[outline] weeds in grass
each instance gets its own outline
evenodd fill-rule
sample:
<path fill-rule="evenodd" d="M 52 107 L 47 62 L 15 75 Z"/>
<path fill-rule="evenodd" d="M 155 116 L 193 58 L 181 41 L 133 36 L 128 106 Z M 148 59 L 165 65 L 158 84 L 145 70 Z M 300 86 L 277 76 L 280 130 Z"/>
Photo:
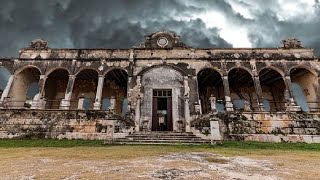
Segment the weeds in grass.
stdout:
<path fill-rule="evenodd" d="M 4 140 L 0 140 L 0 147 L 6 148 L 19 147 L 59 147 L 63 148 L 76 147 L 108 147 L 121 146 L 144 147 L 162 148 L 167 147 L 175 151 L 190 150 L 222 150 L 227 149 L 232 150 L 230 149 L 238 150 L 236 149 L 243 150 L 287 150 L 292 151 L 290 150 L 311 151 L 320 151 L 320 144 L 293 143 L 283 143 L 285 142 L 277 143 L 256 142 L 238 141 L 225 141 L 218 145 L 210 145 L 206 144 L 198 145 L 111 145 L 104 145 L 102 140 L 68 140 L 64 139 L 60 140 L 54 139 L 29 140 L 14 139 L 8 139 Z"/>
<path fill-rule="evenodd" d="M 207 157 L 204 159 L 208 161 L 208 162 L 220 164 L 226 164 L 230 161 L 229 160 L 216 157 L 212 157 L 211 155 L 211 157 Z"/>

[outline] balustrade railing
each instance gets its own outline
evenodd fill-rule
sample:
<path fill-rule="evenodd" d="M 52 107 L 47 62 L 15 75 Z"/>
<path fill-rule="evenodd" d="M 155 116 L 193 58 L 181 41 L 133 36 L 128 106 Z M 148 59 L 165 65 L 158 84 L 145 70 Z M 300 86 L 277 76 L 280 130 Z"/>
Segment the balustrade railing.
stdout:
<path fill-rule="evenodd" d="M 94 102 L 92 98 L 90 103 L 82 106 L 84 107 L 79 109 L 79 100 L 71 100 L 67 103 L 60 103 L 64 100 L 39 100 L 37 101 L 35 100 L 17 101 L 5 99 L 0 103 L 0 109 L 32 109 L 55 110 L 67 110 L 65 109 L 74 110 L 80 109 L 85 110 L 94 110 Z M 234 106 L 234 111 L 247 112 L 271 112 L 269 113 L 298 111 L 307 112 L 320 112 L 320 101 L 312 101 L 306 102 L 299 106 L 294 106 L 288 102 L 282 101 L 268 101 L 268 104 L 257 104 L 259 103 L 250 104 L 250 107 L 238 107 Z M 179 118 L 185 117 L 183 113 L 184 108 L 182 100 L 178 105 Z M 141 107 L 140 112 L 141 111 L 142 115 L 144 111 L 150 111 L 149 106 L 148 109 Z M 210 112 L 210 110 L 208 109 L 203 112 Z M 223 111 L 226 111 L 225 107 Z M 102 110 L 102 106 L 100 109 Z"/>

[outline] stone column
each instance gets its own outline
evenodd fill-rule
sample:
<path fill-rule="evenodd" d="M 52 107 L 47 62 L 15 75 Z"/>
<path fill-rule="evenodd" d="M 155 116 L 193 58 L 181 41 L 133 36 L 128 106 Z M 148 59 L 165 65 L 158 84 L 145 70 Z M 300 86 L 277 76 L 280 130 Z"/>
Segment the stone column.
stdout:
<path fill-rule="evenodd" d="M 217 111 L 216 106 L 216 97 L 213 96 L 213 94 L 211 94 L 210 98 L 209 98 L 211 110 L 212 112 L 216 112 Z"/>
<path fill-rule="evenodd" d="M 139 132 L 140 130 L 140 107 L 141 101 L 140 96 L 139 96 L 136 101 L 135 114 L 134 121 L 135 119 L 135 132 Z"/>
<path fill-rule="evenodd" d="M 260 111 L 264 111 L 263 100 L 262 94 L 262 90 L 259 78 L 259 76 L 254 76 L 253 79 L 254 84 L 256 93 L 257 95 L 257 99 L 259 110 Z"/>
<path fill-rule="evenodd" d="M 110 99 L 110 108 L 109 109 L 114 111 L 116 107 L 116 100 L 115 96 L 111 96 Z"/>
<path fill-rule="evenodd" d="M 231 100 L 231 95 L 229 85 L 228 76 L 224 76 L 222 77 L 224 89 L 225 99 L 225 107 L 227 111 L 233 111 L 233 104 Z"/>
<path fill-rule="evenodd" d="M 45 100 L 43 96 L 44 96 L 44 90 L 45 82 L 47 78 L 47 76 L 45 75 L 40 75 L 40 78 L 38 83 L 39 87 L 39 93 L 34 97 L 31 108 L 34 109 L 43 109 L 45 104 Z"/>
<path fill-rule="evenodd" d="M 189 102 L 189 96 L 190 90 L 188 82 L 188 76 L 184 76 L 184 108 L 185 112 L 184 110 L 185 120 L 185 131 L 187 132 L 191 132 L 190 115 Z"/>
<path fill-rule="evenodd" d="M 99 75 L 98 84 L 96 92 L 96 94 L 94 106 L 94 110 L 100 110 L 101 108 L 101 101 L 102 93 L 104 82 L 104 77 L 103 75 Z"/>
<path fill-rule="evenodd" d="M 285 92 L 286 106 L 287 111 L 299 111 L 301 110 L 300 106 L 297 105 L 294 98 L 292 87 L 291 77 L 289 76 L 285 76 L 286 94 Z"/>
<path fill-rule="evenodd" d="M 83 110 L 84 110 L 84 102 L 85 98 L 83 93 L 79 98 L 78 103 L 78 108 L 76 109 Z"/>
<path fill-rule="evenodd" d="M 69 75 L 69 78 L 65 94 L 65 98 L 63 99 L 62 100 L 60 105 L 60 109 L 69 109 L 70 105 L 71 95 L 72 97 L 72 92 L 76 76 L 74 75 Z"/>
<path fill-rule="evenodd" d="M 8 80 L 7 84 L 2 94 L 0 101 L 1 106 L 7 106 L 3 103 L 8 103 L 4 101 L 6 100 L 4 99 L 7 99 L 10 91 L 10 89 L 12 85 L 14 79 L 14 75 L 10 75 L 9 79 Z"/>

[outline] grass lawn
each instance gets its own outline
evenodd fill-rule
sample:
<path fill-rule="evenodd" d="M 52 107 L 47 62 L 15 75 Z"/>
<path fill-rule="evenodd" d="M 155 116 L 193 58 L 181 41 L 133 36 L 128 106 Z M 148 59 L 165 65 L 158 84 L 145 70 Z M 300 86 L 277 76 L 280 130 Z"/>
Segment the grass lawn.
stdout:
<path fill-rule="evenodd" d="M 101 141 L 75 140 L 58 140 L 52 139 L 30 140 L 10 140 L 0 140 L 0 147 L 2 150 L 7 149 L 11 149 L 22 148 L 26 150 L 29 148 L 41 148 L 56 149 L 65 148 L 88 149 L 95 149 L 99 151 L 108 151 L 109 153 L 108 157 L 118 158 L 119 157 L 134 157 L 141 156 L 165 154 L 175 152 L 215 152 L 220 154 L 233 156 L 236 155 L 243 155 L 254 154 L 258 155 L 281 154 L 284 152 L 293 152 L 300 153 L 298 152 L 320 153 L 320 144 L 292 143 L 277 143 L 255 142 L 224 141 L 221 145 L 209 145 L 205 144 L 201 145 L 106 145 Z M 109 154 L 113 152 L 116 154 Z"/>

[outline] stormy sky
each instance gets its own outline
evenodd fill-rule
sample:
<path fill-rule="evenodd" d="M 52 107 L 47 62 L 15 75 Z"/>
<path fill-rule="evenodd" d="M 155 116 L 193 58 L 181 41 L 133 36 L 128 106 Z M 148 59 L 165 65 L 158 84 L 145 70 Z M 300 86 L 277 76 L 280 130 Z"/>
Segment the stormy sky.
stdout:
<path fill-rule="evenodd" d="M 303 46 L 313 48 L 320 54 L 320 5 L 319 0 L 160 0 L 51 0 L 0 0 L 0 57 L 16 57 L 20 48 L 27 47 L 30 41 L 37 38 L 42 38 L 49 41 L 49 46 L 53 48 L 129 48 L 142 42 L 145 36 L 155 31 L 174 31 L 181 36 L 182 41 L 190 46 L 202 48 L 217 47 L 279 47 L 280 41 L 288 37 L 296 37 L 302 41 Z"/>

